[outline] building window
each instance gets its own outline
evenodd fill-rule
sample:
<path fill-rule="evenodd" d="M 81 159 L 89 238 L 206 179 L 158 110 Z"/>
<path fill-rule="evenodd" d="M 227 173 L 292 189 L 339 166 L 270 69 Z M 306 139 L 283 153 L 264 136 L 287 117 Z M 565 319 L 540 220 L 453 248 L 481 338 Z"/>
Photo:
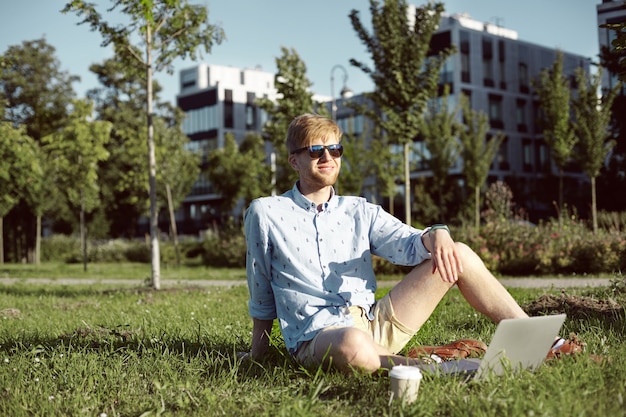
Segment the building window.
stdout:
<path fill-rule="evenodd" d="M 501 39 L 498 43 L 498 63 L 500 83 L 500 90 L 506 90 L 507 86 L 506 79 L 507 79 L 506 74 L 506 59 L 505 42 Z"/>
<path fill-rule="evenodd" d="M 493 67 L 493 51 L 492 44 L 491 40 L 487 39 L 483 39 L 482 43 L 483 75 L 483 80 L 484 86 L 489 87 L 493 87 L 495 84 L 494 80 Z"/>
<path fill-rule="evenodd" d="M 232 90 L 227 89 L 225 90 L 224 109 L 224 128 L 234 128 L 234 107 Z"/>
<path fill-rule="evenodd" d="M 528 67 L 526 63 L 520 62 L 518 65 L 519 88 L 520 93 L 528 94 L 530 90 L 529 84 L 529 80 Z"/>
<path fill-rule="evenodd" d="M 526 101 L 519 98 L 516 102 L 516 116 L 517 130 L 520 132 L 527 132 L 528 130 L 526 112 Z"/>
<path fill-rule="evenodd" d="M 240 85 L 245 85 L 245 73 L 244 71 L 240 71 Z"/>
<path fill-rule="evenodd" d="M 254 103 L 256 98 L 254 93 L 247 93 L 246 110 L 246 130 L 255 130 L 257 126 L 257 109 Z"/>
<path fill-rule="evenodd" d="M 496 129 L 500 129 L 504 128 L 503 115 L 503 101 L 501 96 L 493 94 L 490 94 L 488 99 L 489 101 L 489 119 L 491 127 Z"/>
<path fill-rule="evenodd" d="M 460 44 L 461 72 L 461 81 L 465 83 L 471 83 L 470 64 L 470 50 L 469 33 L 466 31 L 460 31 Z"/>
<path fill-rule="evenodd" d="M 504 138 L 500 145 L 498 153 L 496 157 L 496 168 L 503 171 L 507 171 L 510 170 L 510 166 L 508 148 L 509 143 L 508 138 Z"/>
<path fill-rule="evenodd" d="M 533 172 L 533 150 L 532 141 L 529 139 L 523 139 L 522 144 L 522 168 L 524 172 Z"/>
<path fill-rule="evenodd" d="M 535 142 L 535 159 L 537 166 L 538 170 L 544 173 L 550 172 L 550 163 L 549 158 L 548 149 L 545 143 L 541 142 Z"/>

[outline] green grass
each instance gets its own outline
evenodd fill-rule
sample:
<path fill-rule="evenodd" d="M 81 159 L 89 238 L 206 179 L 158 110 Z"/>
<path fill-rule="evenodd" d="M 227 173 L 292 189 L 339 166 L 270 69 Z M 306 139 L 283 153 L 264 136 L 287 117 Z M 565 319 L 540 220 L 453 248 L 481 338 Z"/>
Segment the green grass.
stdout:
<path fill-rule="evenodd" d="M 588 351 L 602 355 L 608 360 L 598 365 L 586 353 L 575 360 L 565 359 L 543 366 L 536 372 L 505 376 L 479 383 L 426 375 L 422 382 L 418 402 L 404 408 L 395 403 L 389 404 L 389 379 L 385 374 L 347 376 L 336 373 L 302 369 L 287 359 L 279 333 L 274 329 L 272 354 L 263 364 L 240 364 L 234 358 L 235 352 L 249 349 L 251 322 L 247 314 L 247 291 L 245 287 L 176 288 L 156 292 L 140 288 L 120 289 L 102 285 L 28 285 L 17 283 L 0 289 L 0 416 L 139 416 L 143 415 L 196 416 L 395 416 L 406 415 L 429 416 L 624 416 L 626 369 L 625 320 L 623 316 L 579 316 L 566 320 L 564 334 L 575 331 L 588 343 Z M 444 300 L 414 340 L 423 343 L 444 343 L 463 336 L 489 340 L 496 327 L 469 308 L 455 289 Z M 514 296 L 522 305 L 538 298 L 546 290 L 511 290 Z"/>
<path fill-rule="evenodd" d="M 151 275 L 151 265 L 146 263 L 132 263 L 128 262 L 118 263 L 88 263 L 86 272 L 83 268 L 83 264 L 70 264 L 62 262 L 47 262 L 39 265 L 25 264 L 0 264 L 0 278 L 49 278 L 53 279 L 70 278 L 111 279 L 134 279 L 141 281 L 148 279 Z M 216 268 L 201 266 L 177 266 L 161 264 L 161 278 L 169 280 L 245 280 L 245 269 Z"/>

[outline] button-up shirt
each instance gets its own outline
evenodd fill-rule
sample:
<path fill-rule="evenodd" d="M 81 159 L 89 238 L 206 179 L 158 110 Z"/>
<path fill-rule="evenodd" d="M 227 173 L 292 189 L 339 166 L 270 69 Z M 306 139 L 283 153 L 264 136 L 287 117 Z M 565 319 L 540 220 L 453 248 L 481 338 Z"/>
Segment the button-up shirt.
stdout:
<path fill-rule="evenodd" d="M 350 326 L 354 323 L 348 312 L 348 306 L 359 305 L 368 311 L 375 302 L 376 281 L 372 264 L 372 255 L 376 255 L 400 265 L 415 265 L 431 257 L 420 238 L 425 231 L 408 226 L 376 205 L 367 202 L 364 198 L 349 196 L 337 196 L 333 191 L 330 199 L 319 210 L 316 204 L 302 195 L 296 186 L 280 196 L 258 198 L 252 202 L 245 215 L 245 230 L 247 245 L 247 277 L 250 296 L 248 305 L 251 317 L 262 320 L 278 319 L 285 344 L 290 353 L 294 353 L 302 342 L 312 339 L 320 330 L 329 326 Z"/>

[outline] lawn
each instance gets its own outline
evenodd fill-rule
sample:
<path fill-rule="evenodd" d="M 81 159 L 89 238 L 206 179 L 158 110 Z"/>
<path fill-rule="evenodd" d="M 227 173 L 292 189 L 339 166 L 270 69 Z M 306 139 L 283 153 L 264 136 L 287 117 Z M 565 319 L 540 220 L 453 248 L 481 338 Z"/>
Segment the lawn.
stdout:
<path fill-rule="evenodd" d="M 272 356 L 262 364 L 239 363 L 235 358 L 235 352 L 249 349 L 251 323 L 246 310 L 247 294 L 246 286 L 191 288 L 171 288 L 157 292 L 141 288 L 119 288 L 109 285 L 48 285 L 15 283 L 0 288 L 0 416 L 139 416 L 158 415 L 181 416 L 397 416 L 401 415 L 440 416 L 625 416 L 626 387 L 626 329 L 624 313 L 600 314 L 579 311 L 567 318 L 563 334 L 576 333 L 587 343 L 587 352 L 576 359 L 569 358 L 549 363 L 532 373 L 504 376 L 478 383 L 451 378 L 426 375 L 421 385 L 418 401 L 404 409 L 397 403 L 389 404 L 388 375 L 344 375 L 300 368 L 287 359 L 279 332 L 274 330 Z M 462 300 L 458 290 L 452 290 L 415 339 L 415 343 L 440 344 L 465 336 L 489 341 L 496 326 L 473 312 Z M 525 306 L 545 294 L 560 295 L 560 290 L 515 290 L 511 293 Z M 571 294 L 606 298 L 611 291 L 582 290 L 567 290 Z M 587 353 L 601 354 L 605 360 L 597 364 Z"/>

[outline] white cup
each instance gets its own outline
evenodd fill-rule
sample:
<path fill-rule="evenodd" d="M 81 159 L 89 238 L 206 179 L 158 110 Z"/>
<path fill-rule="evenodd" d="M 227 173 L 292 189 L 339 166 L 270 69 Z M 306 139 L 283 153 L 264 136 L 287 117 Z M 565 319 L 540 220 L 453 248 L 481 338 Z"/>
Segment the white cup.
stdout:
<path fill-rule="evenodd" d="M 404 404 L 409 404 L 415 401 L 417 398 L 420 383 L 422 378 L 422 374 L 419 368 L 412 366 L 398 365 L 393 367 L 389 373 L 390 379 L 390 384 L 391 400 L 399 400 Z"/>

